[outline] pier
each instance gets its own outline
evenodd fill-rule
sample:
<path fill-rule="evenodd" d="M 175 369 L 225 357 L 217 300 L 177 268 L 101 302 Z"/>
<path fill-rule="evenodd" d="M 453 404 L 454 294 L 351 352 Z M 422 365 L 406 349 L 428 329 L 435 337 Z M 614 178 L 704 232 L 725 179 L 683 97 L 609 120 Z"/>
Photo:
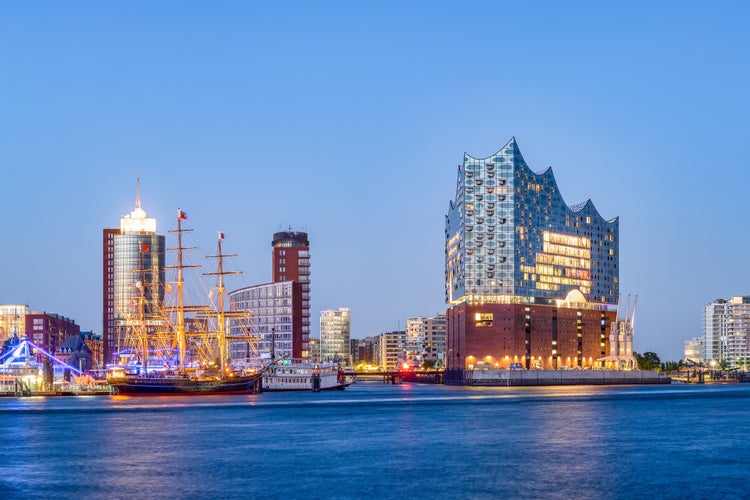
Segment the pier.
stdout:
<path fill-rule="evenodd" d="M 655 384 L 671 384 L 671 378 L 658 372 L 642 370 L 621 371 L 617 370 L 446 370 L 444 377 L 444 383 L 451 385 L 488 386 L 545 386 L 568 385 L 632 385 Z"/>

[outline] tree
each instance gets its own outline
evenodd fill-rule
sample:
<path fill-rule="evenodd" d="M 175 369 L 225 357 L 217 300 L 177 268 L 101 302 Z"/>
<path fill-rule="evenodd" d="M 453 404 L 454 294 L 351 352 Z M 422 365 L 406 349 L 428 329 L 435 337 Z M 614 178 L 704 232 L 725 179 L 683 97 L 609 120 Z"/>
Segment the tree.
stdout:
<path fill-rule="evenodd" d="M 637 360 L 639 369 L 652 371 L 659 370 L 661 366 L 661 361 L 659 357 L 656 353 L 652 352 L 646 352 L 642 354 L 635 352 L 633 353 Z"/>
<path fill-rule="evenodd" d="M 679 369 L 681 362 L 671 361 L 666 361 L 661 364 L 661 367 L 662 371 L 676 371 Z"/>

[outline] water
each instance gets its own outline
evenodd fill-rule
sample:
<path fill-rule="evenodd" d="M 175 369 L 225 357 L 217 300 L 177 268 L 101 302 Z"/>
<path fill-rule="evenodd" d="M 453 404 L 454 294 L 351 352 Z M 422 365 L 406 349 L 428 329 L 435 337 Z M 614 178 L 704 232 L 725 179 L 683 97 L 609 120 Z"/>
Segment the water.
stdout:
<path fill-rule="evenodd" d="M 367 498 L 687 498 L 747 498 L 750 494 L 750 384 L 691 386 L 524 388 L 472 388 L 426 385 L 387 386 L 361 382 L 339 393 L 271 393 L 247 396 L 144 398 L 107 397 L 0 399 L 0 498 Z"/>

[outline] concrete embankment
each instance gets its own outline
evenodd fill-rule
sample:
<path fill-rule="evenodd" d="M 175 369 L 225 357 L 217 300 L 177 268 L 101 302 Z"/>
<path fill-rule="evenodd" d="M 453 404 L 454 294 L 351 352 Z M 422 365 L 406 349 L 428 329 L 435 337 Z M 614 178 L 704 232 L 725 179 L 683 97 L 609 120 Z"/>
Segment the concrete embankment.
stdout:
<path fill-rule="evenodd" d="M 443 379 L 445 384 L 452 385 L 491 386 L 543 386 L 566 385 L 630 385 L 653 384 L 671 384 L 671 378 L 652 371 L 576 370 L 445 370 Z"/>

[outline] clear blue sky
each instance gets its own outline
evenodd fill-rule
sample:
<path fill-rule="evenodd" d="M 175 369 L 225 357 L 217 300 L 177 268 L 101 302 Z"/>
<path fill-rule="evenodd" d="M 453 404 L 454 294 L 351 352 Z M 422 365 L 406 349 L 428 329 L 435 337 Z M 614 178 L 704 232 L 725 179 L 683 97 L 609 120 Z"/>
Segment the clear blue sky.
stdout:
<path fill-rule="evenodd" d="M 179 206 L 188 211 L 197 245 L 211 254 L 216 229 L 222 229 L 244 275 L 229 288 L 270 281 L 271 233 L 288 226 L 309 231 L 312 257 L 313 334 L 320 309 L 351 307 L 353 337 L 364 337 L 403 325 L 404 318 L 444 311 L 444 216 L 455 191 L 456 167 L 465 151 L 475 156 L 490 156 L 513 135 L 534 171 L 553 166 L 563 197 L 570 205 L 591 197 L 603 217 L 620 217 L 620 273 L 622 293 L 639 294 L 635 349 L 656 351 L 664 360 L 681 358 L 684 339 L 701 334 L 703 305 L 716 298 L 750 293 L 748 187 L 750 10 L 745 2 L 593 2 L 569 4 L 565 2 L 164 2 L 5 2 L 0 5 L 0 232 L 0 303 L 21 303 L 74 318 L 83 328 L 101 332 L 101 232 L 134 207 L 136 173 L 141 172 L 143 205 L 165 235 Z"/>

